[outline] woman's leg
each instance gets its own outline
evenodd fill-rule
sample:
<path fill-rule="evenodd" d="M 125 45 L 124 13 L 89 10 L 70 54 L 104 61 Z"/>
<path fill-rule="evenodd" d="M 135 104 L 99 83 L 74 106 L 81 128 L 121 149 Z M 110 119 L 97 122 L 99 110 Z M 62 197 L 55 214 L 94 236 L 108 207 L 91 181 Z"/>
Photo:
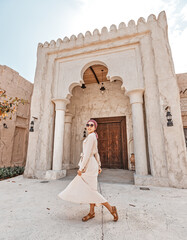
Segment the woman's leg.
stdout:
<path fill-rule="evenodd" d="M 90 213 L 93 214 L 94 213 L 95 203 L 90 203 Z"/>
<path fill-rule="evenodd" d="M 82 218 L 82 221 L 86 221 L 94 217 L 95 217 L 94 206 L 95 208 L 95 203 L 90 203 L 90 211 L 87 215 Z"/>
<path fill-rule="evenodd" d="M 101 204 L 104 205 L 111 213 L 112 211 L 112 206 L 107 202 Z M 95 204 L 94 203 L 90 203 L 90 213 L 94 213 Z"/>
<path fill-rule="evenodd" d="M 101 204 L 104 205 L 111 213 L 112 211 L 112 206 L 107 202 Z M 94 213 L 95 203 L 90 203 L 90 213 L 94 214 L 92 213 Z"/>
<path fill-rule="evenodd" d="M 110 212 L 111 214 L 112 210 L 112 206 L 107 202 L 101 204 L 104 205 Z"/>
<path fill-rule="evenodd" d="M 117 221 L 118 219 L 118 215 L 117 211 L 116 206 L 112 206 L 107 202 L 101 204 L 104 205 L 110 212 L 114 217 L 114 221 Z"/>

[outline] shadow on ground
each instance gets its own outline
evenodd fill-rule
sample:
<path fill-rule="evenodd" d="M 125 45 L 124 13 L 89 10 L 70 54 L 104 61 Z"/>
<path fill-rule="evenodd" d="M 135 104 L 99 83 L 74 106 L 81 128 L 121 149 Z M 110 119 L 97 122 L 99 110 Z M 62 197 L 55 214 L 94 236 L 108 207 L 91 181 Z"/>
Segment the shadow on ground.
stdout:
<path fill-rule="evenodd" d="M 102 173 L 98 175 L 98 181 L 100 182 L 107 183 L 130 184 L 134 184 L 134 176 L 133 178 L 134 171 L 132 171 L 121 169 L 107 169 L 103 168 L 102 171 Z M 70 169 L 72 170 L 67 170 L 67 176 L 59 180 L 65 181 L 63 180 L 72 180 L 77 174 L 77 170 L 79 169 Z"/>

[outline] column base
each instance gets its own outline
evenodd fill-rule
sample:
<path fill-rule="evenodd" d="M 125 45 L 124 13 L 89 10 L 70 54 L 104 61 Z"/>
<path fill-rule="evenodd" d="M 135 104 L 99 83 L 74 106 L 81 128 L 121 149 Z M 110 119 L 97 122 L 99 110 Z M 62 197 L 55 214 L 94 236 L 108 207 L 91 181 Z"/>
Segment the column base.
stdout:
<path fill-rule="evenodd" d="M 45 179 L 48 180 L 56 180 L 62 178 L 66 176 L 66 170 L 48 170 L 47 172 L 46 170 Z"/>
<path fill-rule="evenodd" d="M 138 175 L 134 173 L 134 181 L 135 185 L 148 186 L 148 185 L 151 186 L 165 187 L 169 187 L 169 180 L 168 178 L 156 177 L 151 176 L 153 175 L 148 175 L 142 176 L 144 175 Z"/>
<path fill-rule="evenodd" d="M 67 164 L 63 163 L 62 166 L 62 168 L 66 170 L 74 168 L 74 165 L 72 164 L 67 163 L 69 164 Z"/>
<path fill-rule="evenodd" d="M 34 173 L 34 178 L 43 180 L 44 178 L 45 180 L 46 170 L 35 170 Z"/>
<path fill-rule="evenodd" d="M 177 174 L 169 173 L 169 182 L 170 186 L 176 188 L 187 189 L 187 175 L 185 175 L 181 176 L 180 180 Z"/>

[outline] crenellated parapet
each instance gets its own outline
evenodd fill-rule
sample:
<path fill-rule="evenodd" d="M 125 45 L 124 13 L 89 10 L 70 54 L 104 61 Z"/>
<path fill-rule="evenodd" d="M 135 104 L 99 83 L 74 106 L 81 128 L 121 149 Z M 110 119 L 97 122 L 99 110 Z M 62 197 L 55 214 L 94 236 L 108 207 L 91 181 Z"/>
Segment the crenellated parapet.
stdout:
<path fill-rule="evenodd" d="M 53 40 L 50 41 L 50 43 L 46 41 L 44 44 L 40 43 L 38 45 L 39 48 L 58 49 L 68 49 L 87 45 L 92 44 L 99 42 L 111 40 L 116 38 L 131 37 L 134 35 L 140 35 L 145 34 L 145 32 L 151 31 L 152 27 L 156 24 L 160 27 L 166 30 L 167 28 L 167 23 L 165 11 L 161 11 L 163 12 L 160 12 L 157 18 L 154 14 L 149 15 L 147 19 L 147 21 L 142 17 L 141 16 L 138 20 L 136 24 L 134 20 L 130 20 L 127 25 L 123 22 L 120 23 L 118 27 L 114 24 L 113 23 L 108 30 L 107 27 L 103 27 L 100 32 L 97 28 L 92 33 L 89 31 L 87 31 L 84 36 L 81 32 L 77 36 L 73 35 L 69 38 L 67 36 L 63 38 L 63 40 L 59 38 L 56 42 Z"/>

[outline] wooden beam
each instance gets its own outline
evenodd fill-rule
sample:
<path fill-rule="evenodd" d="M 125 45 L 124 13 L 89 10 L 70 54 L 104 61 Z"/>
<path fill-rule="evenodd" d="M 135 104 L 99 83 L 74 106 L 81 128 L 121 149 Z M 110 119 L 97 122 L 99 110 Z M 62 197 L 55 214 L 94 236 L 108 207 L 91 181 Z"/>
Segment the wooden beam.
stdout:
<path fill-rule="evenodd" d="M 95 78 L 98 84 L 100 84 L 100 83 L 96 75 L 96 74 L 93 69 L 91 65 L 90 68 L 90 69 L 94 75 Z"/>

